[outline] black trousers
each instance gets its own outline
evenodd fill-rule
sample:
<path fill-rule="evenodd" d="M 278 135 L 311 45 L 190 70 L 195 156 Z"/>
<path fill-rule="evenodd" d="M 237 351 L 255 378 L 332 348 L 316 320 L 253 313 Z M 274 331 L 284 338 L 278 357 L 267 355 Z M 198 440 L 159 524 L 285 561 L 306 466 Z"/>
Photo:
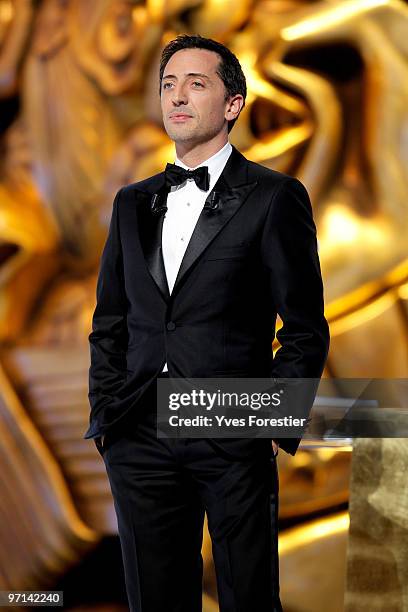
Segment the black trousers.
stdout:
<path fill-rule="evenodd" d="M 222 452 L 207 439 L 172 439 L 156 438 L 156 384 L 141 407 L 126 416 L 112 429 L 107 432 L 101 452 L 104 460 L 114 501 L 124 566 L 127 595 L 131 612 L 201 612 L 203 565 L 201 553 L 204 516 L 206 511 L 214 559 L 220 612 L 280 612 L 278 554 L 278 471 L 270 439 L 251 440 L 254 450 L 241 459 Z"/>

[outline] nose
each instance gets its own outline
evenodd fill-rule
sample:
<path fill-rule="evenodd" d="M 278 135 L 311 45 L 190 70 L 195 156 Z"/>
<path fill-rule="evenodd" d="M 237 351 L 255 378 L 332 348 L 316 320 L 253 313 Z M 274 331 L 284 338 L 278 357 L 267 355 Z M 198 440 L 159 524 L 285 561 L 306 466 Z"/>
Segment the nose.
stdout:
<path fill-rule="evenodd" d="M 172 103 L 176 106 L 187 103 L 187 96 L 184 87 L 180 84 L 174 86 L 171 97 Z"/>

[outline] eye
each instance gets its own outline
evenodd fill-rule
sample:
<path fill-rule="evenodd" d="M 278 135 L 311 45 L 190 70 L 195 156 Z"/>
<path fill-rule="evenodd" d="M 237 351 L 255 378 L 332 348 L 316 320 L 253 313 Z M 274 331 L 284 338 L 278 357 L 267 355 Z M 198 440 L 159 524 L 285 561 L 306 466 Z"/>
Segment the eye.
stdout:
<path fill-rule="evenodd" d="M 167 82 L 163 84 L 163 89 L 167 89 L 166 88 L 167 85 L 171 85 L 171 83 L 169 82 Z"/>
<path fill-rule="evenodd" d="M 204 85 L 200 82 L 197 81 L 193 82 L 193 84 L 197 84 L 201 86 L 202 86 Z"/>

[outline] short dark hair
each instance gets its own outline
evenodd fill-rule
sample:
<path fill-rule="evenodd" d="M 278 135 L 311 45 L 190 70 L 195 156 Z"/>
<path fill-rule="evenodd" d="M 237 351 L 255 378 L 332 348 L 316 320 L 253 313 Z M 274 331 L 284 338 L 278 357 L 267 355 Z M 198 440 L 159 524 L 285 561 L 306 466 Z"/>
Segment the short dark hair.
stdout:
<path fill-rule="evenodd" d="M 182 49 L 196 48 L 209 50 L 219 54 L 220 60 L 216 72 L 223 82 L 225 87 L 225 100 L 232 96 L 239 94 L 243 96 L 244 102 L 242 108 L 245 106 L 245 101 L 247 93 L 246 80 L 240 64 L 236 56 L 226 47 L 222 44 L 212 39 L 203 37 L 199 35 L 193 35 L 183 34 L 178 36 L 167 44 L 162 52 L 160 63 L 160 82 L 159 95 L 161 94 L 162 82 L 165 67 L 173 54 Z M 228 122 L 228 133 L 230 132 L 238 117 Z"/>

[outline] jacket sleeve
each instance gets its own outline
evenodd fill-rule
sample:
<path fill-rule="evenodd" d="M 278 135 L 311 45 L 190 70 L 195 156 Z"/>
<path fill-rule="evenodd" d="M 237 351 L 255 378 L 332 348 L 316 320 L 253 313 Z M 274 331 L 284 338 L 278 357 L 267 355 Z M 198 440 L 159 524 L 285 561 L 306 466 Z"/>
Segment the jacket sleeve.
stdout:
<path fill-rule="evenodd" d="M 128 338 L 127 323 L 127 301 L 124 282 L 123 263 L 119 229 L 118 212 L 122 189 L 115 196 L 107 239 L 101 256 L 96 293 L 96 306 L 92 320 L 92 331 L 89 337 L 90 348 L 89 391 L 88 395 L 91 408 L 90 422 L 95 425 L 98 414 L 102 408 L 111 402 L 126 379 L 126 355 Z M 90 438 L 92 434 L 91 427 L 86 436 Z"/>
<path fill-rule="evenodd" d="M 270 204 L 263 231 L 261 245 L 263 262 L 269 285 L 270 296 L 282 321 L 283 325 L 276 335 L 281 345 L 274 357 L 271 375 L 276 378 L 309 378 L 320 379 L 327 358 L 329 347 L 329 327 L 324 315 L 324 294 L 312 208 L 308 194 L 304 186 L 298 179 L 289 177 L 279 185 Z M 300 439 L 283 439 L 277 440 L 284 449 L 294 455 Z M 310 411 L 314 398 L 304 412 Z"/>

